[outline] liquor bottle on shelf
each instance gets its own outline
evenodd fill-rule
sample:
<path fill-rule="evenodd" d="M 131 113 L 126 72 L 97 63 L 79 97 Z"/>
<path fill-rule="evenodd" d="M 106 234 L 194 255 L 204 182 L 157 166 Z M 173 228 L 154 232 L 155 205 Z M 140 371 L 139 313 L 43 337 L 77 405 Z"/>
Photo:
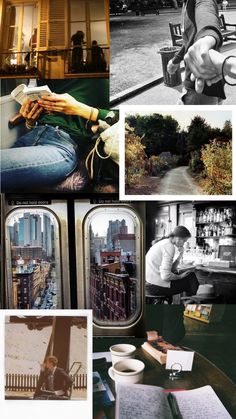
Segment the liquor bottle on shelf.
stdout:
<path fill-rule="evenodd" d="M 198 225 L 199 221 L 199 213 L 200 212 L 196 211 L 196 222 Z"/>
<path fill-rule="evenodd" d="M 215 207 L 214 212 L 214 223 L 218 222 L 217 221 L 217 211 Z"/>
<path fill-rule="evenodd" d="M 224 213 L 222 209 L 220 212 L 220 222 L 223 222 L 224 220 Z"/>
<path fill-rule="evenodd" d="M 224 209 L 222 217 L 223 217 L 223 221 L 226 221 L 227 217 L 226 209 Z"/>
<path fill-rule="evenodd" d="M 218 230 L 217 225 L 214 225 L 213 230 L 213 235 L 215 238 L 218 234 Z"/>
<path fill-rule="evenodd" d="M 207 214 L 206 209 L 203 213 L 203 223 L 206 223 L 207 221 Z"/>
<path fill-rule="evenodd" d="M 214 228 L 213 224 L 210 224 L 209 227 L 209 235 L 210 237 L 213 236 L 213 228 Z"/>
<path fill-rule="evenodd" d="M 210 208 L 208 212 L 208 222 L 212 223 L 214 220 L 214 209 L 212 208 Z"/>
<path fill-rule="evenodd" d="M 203 223 L 203 211 L 200 211 L 199 218 L 199 223 Z"/>

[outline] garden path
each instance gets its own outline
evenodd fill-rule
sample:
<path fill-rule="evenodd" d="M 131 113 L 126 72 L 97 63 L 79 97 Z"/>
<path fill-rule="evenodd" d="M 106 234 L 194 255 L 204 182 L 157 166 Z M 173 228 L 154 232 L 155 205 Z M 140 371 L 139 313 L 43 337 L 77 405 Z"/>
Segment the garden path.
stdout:
<path fill-rule="evenodd" d="M 168 171 L 162 179 L 159 188 L 159 195 L 198 195 L 203 194 L 203 192 L 199 186 L 196 183 L 192 177 L 189 173 L 189 169 L 188 166 L 181 166 Z M 152 194 L 156 194 L 158 192 L 154 191 Z"/>

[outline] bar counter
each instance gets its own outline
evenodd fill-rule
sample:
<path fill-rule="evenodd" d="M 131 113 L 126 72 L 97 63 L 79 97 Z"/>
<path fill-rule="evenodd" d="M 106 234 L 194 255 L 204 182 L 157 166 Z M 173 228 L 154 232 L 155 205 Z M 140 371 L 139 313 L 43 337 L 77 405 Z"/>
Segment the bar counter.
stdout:
<path fill-rule="evenodd" d="M 236 268 L 228 268 L 216 267 L 204 265 L 197 265 L 195 272 L 200 283 L 201 284 L 210 284 L 214 285 L 215 291 L 218 295 L 222 296 L 222 303 L 236 303 Z"/>

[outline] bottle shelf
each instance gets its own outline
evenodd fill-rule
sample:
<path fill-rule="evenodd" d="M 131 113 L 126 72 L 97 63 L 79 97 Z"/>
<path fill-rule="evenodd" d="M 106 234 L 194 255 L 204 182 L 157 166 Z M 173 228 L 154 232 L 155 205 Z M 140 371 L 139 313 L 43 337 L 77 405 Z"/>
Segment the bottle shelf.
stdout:
<path fill-rule="evenodd" d="M 228 237 L 236 237 L 236 235 L 234 234 L 224 234 L 226 235 L 218 236 L 196 236 L 196 238 L 206 239 L 209 238 L 213 238 L 218 239 Z"/>
<path fill-rule="evenodd" d="M 219 224 L 226 223 L 229 221 L 227 220 L 223 220 L 225 221 L 213 222 L 196 222 L 196 225 L 209 225 L 213 224 L 214 226 L 214 224 L 218 225 Z"/>

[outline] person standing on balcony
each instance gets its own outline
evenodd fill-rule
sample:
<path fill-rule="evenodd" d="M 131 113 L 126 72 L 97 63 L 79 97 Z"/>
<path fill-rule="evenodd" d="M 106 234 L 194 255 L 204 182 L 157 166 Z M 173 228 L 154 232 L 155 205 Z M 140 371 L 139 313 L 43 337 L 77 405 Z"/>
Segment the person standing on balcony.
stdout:
<path fill-rule="evenodd" d="M 37 28 L 34 28 L 34 30 L 29 42 L 30 52 L 27 53 L 25 57 L 25 61 L 27 64 L 27 66 L 32 65 L 33 61 L 34 61 L 35 51 L 37 47 Z"/>
<path fill-rule="evenodd" d="M 96 40 L 93 40 L 92 42 L 91 55 L 91 67 L 93 71 L 98 72 L 102 72 L 106 71 L 106 62 L 102 48 L 99 46 Z"/>
<path fill-rule="evenodd" d="M 81 72 L 83 69 L 83 51 L 84 37 L 85 35 L 83 31 L 79 30 L 74 34 L 72 35 L 71 39 L 72 45 L 73 43 L 72 58 L 72 72 Z"/>

